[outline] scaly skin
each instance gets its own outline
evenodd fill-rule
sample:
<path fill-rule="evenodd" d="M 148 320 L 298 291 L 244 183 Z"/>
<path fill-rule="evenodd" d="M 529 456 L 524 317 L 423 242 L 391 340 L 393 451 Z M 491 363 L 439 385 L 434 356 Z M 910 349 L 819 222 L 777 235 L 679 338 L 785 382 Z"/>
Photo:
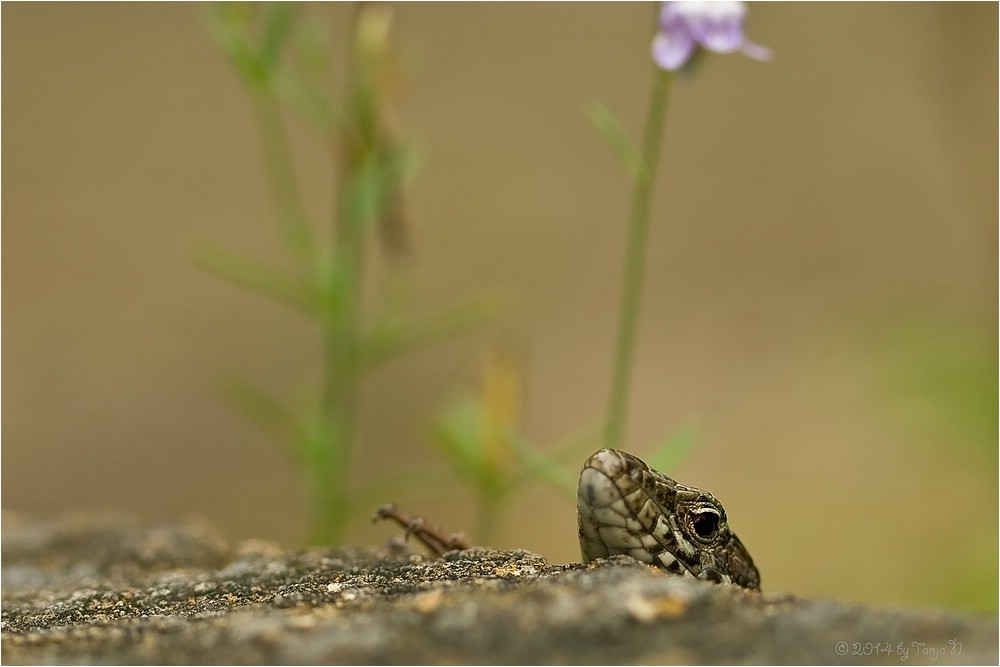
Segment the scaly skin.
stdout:
<path fill-rule="evenodd" d="M 744 546 L 729 527 L 723 506 L 713 495 L 700 489 L 679 484 L 669 477 L 648 467 L 641 459 L 627 453 L 603 448 L 587 459 L 581 472 L 578 490 L 578 526 L 583 563 L 617 554 L 624 554 L 676 574 L 760 590 L 760 576 Z"/>

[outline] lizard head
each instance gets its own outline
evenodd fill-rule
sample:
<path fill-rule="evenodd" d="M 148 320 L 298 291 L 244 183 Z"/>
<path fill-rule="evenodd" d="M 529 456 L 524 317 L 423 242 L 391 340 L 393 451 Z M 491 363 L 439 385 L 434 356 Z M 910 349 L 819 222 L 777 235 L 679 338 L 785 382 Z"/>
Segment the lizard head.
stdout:
<path fill-rule="evenodd" d="M 721 583 L 730 583 L 756 590 L 760 590 L 760 576 L 744 546 L 730 528 L 723 505 L 711 494 L 700 489 L 679 484 L 669 477 L 650 468 L 640 458 L 612 449 L 601 449 L 584 463 L 578 489 L 578 524 L 582 556 L 585 563 L 597 558 L 618 554 L 625 554 L 673 573 Z"/>

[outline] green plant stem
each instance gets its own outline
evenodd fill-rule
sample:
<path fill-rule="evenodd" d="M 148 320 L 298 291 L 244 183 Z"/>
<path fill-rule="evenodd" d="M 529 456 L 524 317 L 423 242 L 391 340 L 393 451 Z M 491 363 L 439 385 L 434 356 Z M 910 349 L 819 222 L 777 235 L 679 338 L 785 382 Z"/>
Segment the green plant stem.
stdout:
<path fill-rule="evenodd" d="M 324 303 L 320 313 L 324 348 L 323 390 L 316 422 L 305 437 L 303 452 L 305 459 L 304 471 L 311 509 L 310 540 L 316 544 L 334 544 L 340 541 L 345 528 L 349 501 L 348 456 L 354 421 L 356 382 L 353 353 L 356 348 L 356 275 L 352 270 L 353 262 L 341 256 L 356 252 L 345 248 L 359 243 L 344 243 L 338 234 L 334 263 L 320 270 Z M 254 94 L 254 102 L 263 142 L 264 159 L 273 202 L 281 225 L 282 239 L 293 256 L 315 266 L 315 249 L 294 169 L 292 154 L 279 102 L 271 89 Z"/>
<path fill-rule="evenodd" d="M 628 394 L 634 355 L 634 350 L 645 265 L 645 251 L 648 235 L 652 194 L 660 148 L 667 101 L 673 77 L 671 72 L 657 70 L 656 77 L 647 114 L 642 147 L 642 164 L 635 174 L 619 320 L 612 385 L 606 416 L 603 443 L 605 447 L 619 447 L 623 437 Z"/>
<path fill-rule="evenodd" d="M 342 537 L 349 511 L 351 482 L 349 475 L 350 452 L 355 430 L 360 378 L 361 296 L 364 242 L 363 223 L 353 210 L 351 202 L 355 186 L 352 182 L 358 175 L 354 165 L 344 164 L 345 173 L 339 188 L 339 203 L 334 232 L 335 247 L 326 290 L 326 306 L 323 310 L 324 371 L 319 417 L 325 438 L 315 444 L 328 450 L 312 458 L 318 465 L 310 474 L 314 475 L 313 488 L 314 517 L 313 540 L 324 544 L 337 543 Z"/>
<path fill-rule="evenodd" d="M 336 414 L 324 410 L 321 417 L 324 421 L 320 432 L 316 433 L 308 446 L 308 460 L 304 468 L 311 510 L 310 543 L 317 545 L 329 545 L 339 543 L 345 530 L 349 497 L 344 459 L 348 448 L 342 430 L 342 422 L 338 422 Z"/>
<path fill-rule="evenodd" d="M 333 248 L 324 278 L 325 305 L 323 309 L 324 373 L 319 415 L 328 450 L 322 458 L 322 469 L 311 473 L 316 477 L 314 523 L 314 536 L 321 536 L 324 543 L 339 543 L 345 529 L 351 503 L 350 454 L 353 442 L 359 398 L 362 358 L 362 298 L 365 234 L 372 211 L 369 202 L 372 179 L 371 169 L 379 166 L 373 159 L 379 147 L 373 128 L 377 107 L 372 85 L 372 61 L 363 57 L 362 49 L 367 13 L 360 5 L 355 14 L 353 33 L 354 43 L 348 88 L 348 113 L 332 148 L 335 162 L 339 165 L 339 181 L 336 185 L 337 201 L 333 224 Z"/>
<path fill-rule="evenodd" d="M 282 239 L 294 256 L 300 259 L 313 259 L 310 255 L 313 243 L 305 209 L 296 178 L 291 150 L 279 103 L 273 91 L 268 90 L 254 92 L 253 99 L 262 138 L 264 158 L 272 198 L 281 227 Z"/>

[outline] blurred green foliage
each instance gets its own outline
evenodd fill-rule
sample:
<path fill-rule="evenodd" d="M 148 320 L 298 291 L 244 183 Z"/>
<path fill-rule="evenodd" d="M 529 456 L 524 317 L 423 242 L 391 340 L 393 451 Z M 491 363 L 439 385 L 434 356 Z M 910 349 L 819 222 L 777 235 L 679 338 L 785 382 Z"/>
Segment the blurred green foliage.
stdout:
<path fill-rule="evenodd" d="M 492 316 L 496 304 L 479 298 L 422 320 L 402 317 L 398 283 L 405 279 L 400 270 L 376 296 L 371 312 L 362 312 L 367 239 L 377 235 L 388 264 L 409 249 L 401 204 L 404 188 L 414 170 L 414 152 L 398 138 L 391 117 L 395 67 L 390 41 L 391 11 L 388 6 L 363 4 L 356 7 L 349 46 L 347 84 L 338 99 L 330 89 L 332 78 L 328 62 L 328 38 L 306 15 L 302 5 L 225 3 L 214 7 L 208 21 L 210 32 L 246 86 L 256 113 L 267 175 L 282 244 L 288 256 L 288 267 L 276 267 L 214 249 L 202 253 L 198 261 L 204 269 L 230 282 L 291 307 L 315 321 L 323 339 L 320 390 L 301 407 L 293 407 L 235 374 L 225 380 L 226 395 L 257 425 L 291 454 L 303 470 L 311 506 L 312 540 L 321 544 L 341 541 L 348 517 L 359 510 L 349 465 L 362 382 L 367 373 L 387 359 L 469 328 Z M 289 111 L 296 113 L 328 147 L 337 186 L 327 234 L 311 218 L 302 199 L 287 129 Z"/>
<path fill-rule="evenodd" d="M 985 612 L 997 611 L 998 559 L 1000 555 L 996 475 L 998 460 L 998 360 L 996 342 L 989 334 L 990 327 L 981 322 L 971 322 L 958 315 L 943 314 L 934 320 L 899 312 L 874 319 L 859 340 L 868 340 L 876 380 L 872 392 L 872 406 L 887 415 L 913 446 L 911 457 L 924 459 L 937 470 L 960 469 L 963 477 L 980 486 L 984 495 L 992 491 L 994 506 L 980 509 L 992 513 L 993 521 L 984 525 L 968 525 L 970 517 L 957 506 L 953 525 L 943 527 L 948 543 L 933 551 L 950 575 L 935 581 L 914 580 L 914 589 L 954 607 Z M 942 488 L 930 491 L 950 503 L 948 489 Z"/>
<path fill-rule="evenodd" d="M 269 437 L 280 444 L 301 467 L 311 506 L 312 541 L 322 544 L 341 541 L 349 517 L 361 510 L 358 499 L 369 491 L 355 488 L 349 464 L 363 379 L 378 363 L 483 322 L 497 310 L 490 300 L 476 299 L 421 321 L 401 316 L 398 286 L 389 285 L 367 300 L 364 280 L 368 237 L 378 236 L 386 263 L 398 284 L 404 277 L 393 259 L 409 251 L 409 237 L 401 203 L 405 186 L 414 171 L 414 152 L 399 138 L 392 113 L 397 71 L 391 40 L 392 9 L 386 5 L 361 3 L 355 9 L 347 60 L 348 77 L 339 97 L 331 88 L 332 71 L 328 61 L 329 39 L 296 3 L 258 4 L 227 3 L 213 7 L 208 29 L 246 87 L 256 113 L 270 193 L 288 266 L 278 267 L 216 249 L 205 250 L 198 259 L 205 271 L 293 309 L 315 321 L 323 341 L 319 392 L 294 406 L 235 374 L 228 376 L 223 389 L 232 402 Z M 598 445 L 597 428 L 546 449 L 535 447 L 520 430 L 519 415 L 521 370 L 509 350 L 499 345 L 484 369 L 481 388 L 448 402 L 433 424 L 430 441 L 476 495 L 478 511 L 477 540 L 488 541 L 494 536 L 501 506 L 525 480 L 541 481 L 573 499 L 580 460 Z M 620 125 L 604 107 L 592 106 L 588 115 L 621 158 L 634 187 L 628 232 L 626 269 L 609 407 L 602 429 L 604 446 L 619 447 L 623 436 L 638 317 L 650 205 L 671 73 L 656 72 L 641 154 L 633 149 Z M 315 223 L 303 202 L 287 127 L 292 112 L 329 148 L 336 185 L 328 233 Z M 650 461 L 662 469 L 671 469 L 694 442 L 689 430 L 668 439 Z M 375 303 L 364 313 L 362 303 Z"/>

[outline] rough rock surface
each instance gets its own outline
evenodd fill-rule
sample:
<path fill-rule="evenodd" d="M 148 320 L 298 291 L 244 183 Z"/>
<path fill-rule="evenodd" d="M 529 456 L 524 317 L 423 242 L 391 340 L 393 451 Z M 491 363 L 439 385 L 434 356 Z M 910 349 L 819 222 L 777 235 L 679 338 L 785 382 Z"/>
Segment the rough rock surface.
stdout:
<path fill-rule="evenodd" d="M 594 664 L 653 663 L 998 664 L 997 618 L 875 608 L 752 592 L 670 576 L 619 556 L 594 566 L 548 564 L 542 557 L 525 551 L 476 550 L 451 553 L 440 559 L 388 549 L 288 549 L 255 540 L 230 547 L 203 523 L 165 524 L 112 515 L 77 514 L 46 520 L 4 514 L 2 548 L 2 661 L 7 664 L 70 663 L 186 664 L 459 663 Z"/>

